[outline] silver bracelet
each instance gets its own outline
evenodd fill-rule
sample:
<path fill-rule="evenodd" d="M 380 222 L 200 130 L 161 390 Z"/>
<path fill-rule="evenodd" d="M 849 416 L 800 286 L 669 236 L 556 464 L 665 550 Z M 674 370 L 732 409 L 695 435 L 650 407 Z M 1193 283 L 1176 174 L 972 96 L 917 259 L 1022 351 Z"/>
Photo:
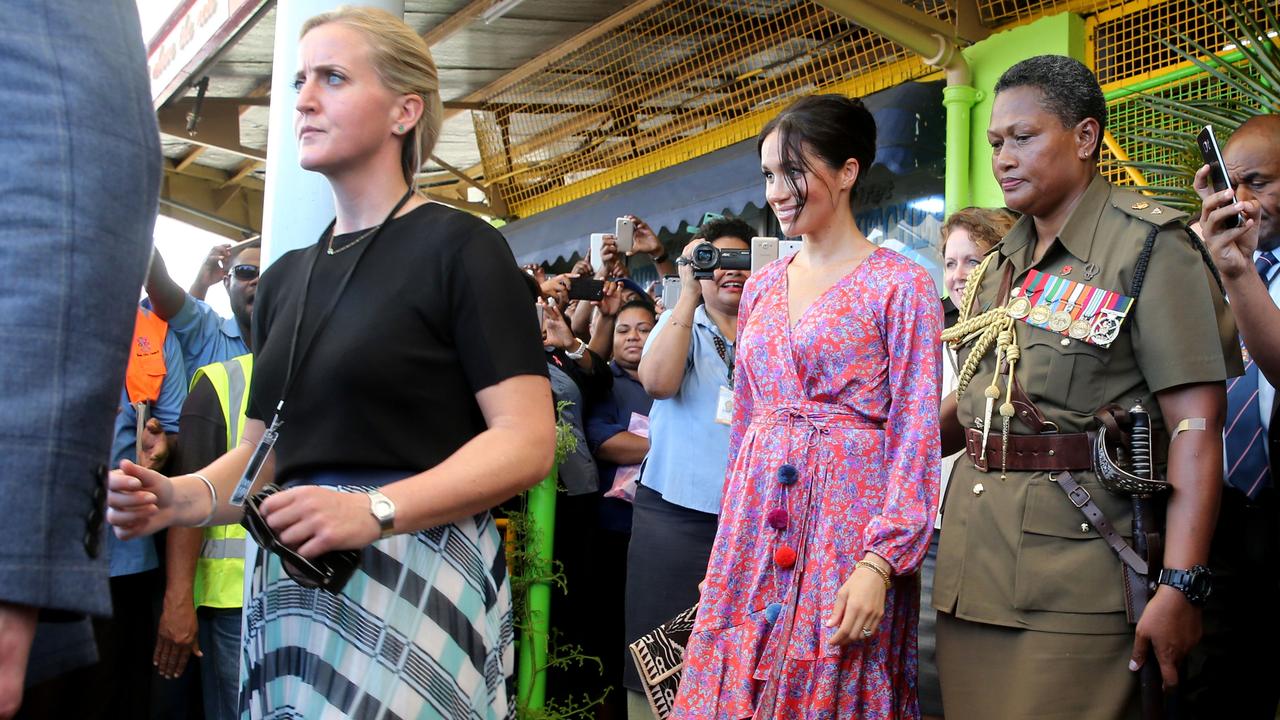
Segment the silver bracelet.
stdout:
<path fill-rule="evenodd" d="M 203 475 L 198 473 L 190 473 L 190 475 L 200 479 L 208 489 L 211 499 L 211 508 L 209 512 L 203 520 L 193 527 L 207 527 L 214 517 L 218 508 L 218 497 L 215 487 L 209 479 Z"/>

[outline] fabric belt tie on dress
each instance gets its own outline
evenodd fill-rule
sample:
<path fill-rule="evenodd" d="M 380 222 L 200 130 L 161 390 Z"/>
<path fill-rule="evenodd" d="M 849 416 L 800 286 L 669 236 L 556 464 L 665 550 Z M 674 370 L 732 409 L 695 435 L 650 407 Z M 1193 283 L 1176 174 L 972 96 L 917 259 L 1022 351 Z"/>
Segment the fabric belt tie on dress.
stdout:
<path fill-rule="evenodd" d="M 766 682 L 757 704 L 757 717 L 763 709 L 765 717 L 772 717 L 782 665 L 778 660 L 780 653 L 785 653 L 794 631 L 800 588 L 803 581 L 808 545 L 809 523 L 815 490 L 824 487 L 831 474 L 833 455 L 828 449 L 817 453 L 804 484 L 804 518 L 800 521 L 791 579 L 780 617 L 781 627 L 774 621 L 757 666 L 756 678 Z M 883 424 L 849 412 L 845 406 L 808 401 L 804 402 L 754 408 L 750 423 L 806 429 L 805 448 L 815 448 L 832 428 L 843 429 L 883 431 Z M 783 455 L 787 465 L 792 463 L 791 434 Z"/>

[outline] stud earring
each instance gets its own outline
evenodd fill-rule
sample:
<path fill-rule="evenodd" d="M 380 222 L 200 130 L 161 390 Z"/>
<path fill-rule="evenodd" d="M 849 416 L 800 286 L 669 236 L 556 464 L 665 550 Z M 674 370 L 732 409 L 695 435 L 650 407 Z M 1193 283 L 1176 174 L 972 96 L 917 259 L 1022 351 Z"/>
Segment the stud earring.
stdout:
<path fill-rule="evenodd" d="M 404 133 L 405 131 L 405 127 L 402 123 L 400 126 L 399 124 L 397 129 L 399 133 Z"/>

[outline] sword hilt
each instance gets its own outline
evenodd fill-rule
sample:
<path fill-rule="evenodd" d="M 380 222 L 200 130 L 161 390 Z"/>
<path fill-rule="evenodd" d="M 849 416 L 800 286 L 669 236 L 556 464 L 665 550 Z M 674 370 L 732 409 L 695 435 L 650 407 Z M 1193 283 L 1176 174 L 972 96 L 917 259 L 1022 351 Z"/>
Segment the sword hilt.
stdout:
<path fill-rule="evenodd" d="M 1128 411 L 1131 421 L 1130 443 L 1131 473 L 1146 480 L 1154 479 L 1154 466 L 1152 454 L 1152 440 L 1150 415 L 1140 404 L 1136 404 Z"/>

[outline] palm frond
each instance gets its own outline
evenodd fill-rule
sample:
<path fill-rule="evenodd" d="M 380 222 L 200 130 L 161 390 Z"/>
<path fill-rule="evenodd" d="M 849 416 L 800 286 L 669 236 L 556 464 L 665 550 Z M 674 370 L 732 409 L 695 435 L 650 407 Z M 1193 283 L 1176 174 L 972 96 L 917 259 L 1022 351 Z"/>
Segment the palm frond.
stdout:
<path fill-rule="evenodd" d="M 1115 167 L 1135 169 L 1148 179 L 1148 185 L 1135 188 L 1166 204 L 1192 212 L 1198 211 L 1200 200 L 1191 188 L 1191 180 L 1202 163 L 1194 138 L 1200 126 L 1213 125 L 1222 143 L 1250 116 L 1280 111 L 1280 46 L 1268 35 L 1280 29 L 1280 19 L 1270 1 L 1259 2 L 1260 11 L 1250 7 L 1247 0 L 1196 0 L 1197 11 L 1209 19 L 1229 44 L 1217 53 L 1186 34 L 1156 39 L 1183 60 L 1194 65 L 1223 89 L 1226 97 L 1211 100 L 1181 98 L 1152 91 L 1136 93 L 1125 100 L 1139 103 L 1158 117 L 1144 126 L 1114 131 L 1115 137 L 1131 149 L 1129 160 L 1115 163 Z"/>

